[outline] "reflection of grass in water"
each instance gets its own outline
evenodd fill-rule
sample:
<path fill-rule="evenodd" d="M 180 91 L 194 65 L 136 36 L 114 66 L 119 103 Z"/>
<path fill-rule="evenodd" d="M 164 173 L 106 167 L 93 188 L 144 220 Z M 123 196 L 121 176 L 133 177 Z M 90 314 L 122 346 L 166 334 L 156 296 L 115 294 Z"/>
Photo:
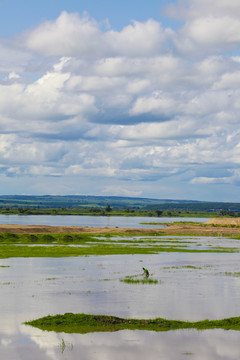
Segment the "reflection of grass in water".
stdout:
<path fill-rule="evenodd" d="M 64 340 L 63 338 L 60 344 L 59 343 L 59 347 L 61 351 L 62 354 L 65 350 L 66 346 L 66 345 L 64 341 Z"/>
<path fill-rule="evenodd" d="M 0 268 L 9 268 L 11 266 L 8 266 L 0 265 Z"/>
<path fill-rule="evenodd" d="M 69 343 L 70 344 L 65 343 L 64 339 L 62 339 L 62 340 L 58 347 L 59 347 L 60 350 L 62 354 L 63 354 L 66 348 L 67 346 L 71 352 L 73 349 L 73 344 Z"/>
<path fill-rule="evenodd" d="M 132 330 L 166 331 L 181 329 L 193 329 L 202 330 L 211 329 L 240 330 L 240 317 L 229 318 L 220 320 L 206 320 L 194 322 L 187 321 L 169 320 L 160 318 L 152 319 L 126 319 L 113 316 L 101 315 L 73 314 L 69 312 L 64 315 L 47 316 L 33 321 L 27 322 L 24 324 L 33 326 L 43 330 L 70 333 L 79 333 L 102 332 L 107 331 L 107 332 L 127 329 Z"/>

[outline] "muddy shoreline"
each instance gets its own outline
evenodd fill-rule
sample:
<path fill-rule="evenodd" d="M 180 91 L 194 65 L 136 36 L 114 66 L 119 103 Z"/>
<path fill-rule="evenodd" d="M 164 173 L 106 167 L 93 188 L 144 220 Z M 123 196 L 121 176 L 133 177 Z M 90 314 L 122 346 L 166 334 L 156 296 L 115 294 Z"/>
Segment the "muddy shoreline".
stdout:
<path fill-rule="evenodd" d="M 196 224 L 184 223 L 171 223 L 165 228 L 160 228 L 161 224 L 156 225 L 149 229 L 138 228 L 134 229 L 114 227 L 89 227 L 67 226 L 58 226 L 36 225 L 26 225 L 4 224 L 0 224 L 0 233 L 4 233 L 8 232 L 18 234 L 32 234 L 55 233 L 68 233 L 79 234 L 83 233 L 96 234 L 119 233 L 124 234 L 152 234 L 150 233 L 173 235 L 188 234 L 192 235 L 227 236 L 240 236 L 240 218 L 235 219 L 212 219 L 203 223 Z"/>

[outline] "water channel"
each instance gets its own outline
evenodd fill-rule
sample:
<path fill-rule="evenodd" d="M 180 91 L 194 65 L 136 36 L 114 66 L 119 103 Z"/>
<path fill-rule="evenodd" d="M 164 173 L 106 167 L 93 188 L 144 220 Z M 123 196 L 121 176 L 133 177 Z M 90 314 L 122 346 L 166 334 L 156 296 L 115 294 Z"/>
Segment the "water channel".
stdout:
<path fill-rule="evenodd" d="M 166 217 L 140 217 L 108 216 L 84 216 L 62 215 L 0 215 L 0 224 L 10 224 L 33 225 L 40 225 L 63 226 L 78 226 L 101 227 L 109 227 L 132 228 L 152 228 L 154 225 L 147 225 L 142 223 L 161 223 L 181 221 L 206 222 L 210 218 L 198 218 Z"/>

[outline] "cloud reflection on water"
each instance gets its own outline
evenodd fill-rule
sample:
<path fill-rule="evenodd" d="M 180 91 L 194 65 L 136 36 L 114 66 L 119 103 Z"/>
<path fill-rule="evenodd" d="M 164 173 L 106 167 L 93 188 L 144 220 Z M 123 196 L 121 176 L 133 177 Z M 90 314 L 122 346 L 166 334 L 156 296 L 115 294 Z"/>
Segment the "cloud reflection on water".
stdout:
<path fill-rule="evenodd" d="M 80 312 L 144 318 L 155 317 L 163 317 L 171 319 L 196 320 L 208 318 L 213 319 L 239 315 L 240 289 L 240 277 L 227 276 L 225 272 L 234 272 L 239 270 L 239 253 L 231 254 L 199 253 L 162 253 L 155 255 L 100 256 L 71 258 L 4 259 L 2 263 L 11 267 L 0 269 L 0 317 L 0 357 L 13 360 L 57 360 L 62 356 L 60 345 L 63 338 L 66 345 L 63 354 L 67 360 L 136 359 L 140 360 L 148 358 L 154 359 L 180 360 L 191 354 L 191 359 L 218 360 L 222 359 L 239 360 L 240 356 L 239 339 L 239 332 L 218 330 L 204 331 L 186 330 L 160 333 L 141 331 L 122 331 L 114 333 L 97 333 L 82 335 L 45 332 L 23 325 L 22 322 L 50 314 L 70 312 Z M 148 267 L 152 277 L 162 281 L 158 284 L 144 286 L 121 283 L 120 279 L 128 275 L 141 274 L 144 264 Z M 229 246 L 235 246 L 239 242 L 221 239 L 222 242 L 227 241 Z M 210 238 L 203 238 L 202 242 L 210 242 Z M 195 268 L 187 267 L 194 264 Z"/>
<path fill-rule="evenodd" d="M 78 334 L 71 334 L 48 332 L 43 333 L 36 329 L 30 327 L 26 327 L 21 331 L 32 341 L 31 348 L 35 343 L 38 356 L 34 358 L 37 360 L 58 360 L 62 351 L 66 359 L 71 360 L 103 360 L 107 359 L 126 360 L 145 360 L 146 358 L 176 360 L 186 359 L 186 355 L 191 355 L 191 359 L 217 360 L 222 359 L 236 360 L 240 358 L 239 335 L 238 331 L 210 330 L 201 331 L 193 330 L 181 330 L 165 332 L 130 331 L 126 330 L 113 333 L 95 333 L 82 335 Z M 11 357 L 11 360 L 23 359 L 27 360 L 31 358 L 27 356 L 24 358 Z M 61 346 L 62 338 L 66 346 L 63 352 L 61 347 Z M 29 350 L 29 344 L 25 344 L 25 348 Z"/>

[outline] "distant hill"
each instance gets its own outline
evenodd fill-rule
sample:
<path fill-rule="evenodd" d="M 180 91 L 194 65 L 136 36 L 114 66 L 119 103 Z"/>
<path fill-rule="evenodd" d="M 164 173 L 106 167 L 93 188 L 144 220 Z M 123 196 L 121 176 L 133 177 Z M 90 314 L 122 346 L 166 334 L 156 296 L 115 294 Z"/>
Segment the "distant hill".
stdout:
<path fill-rule="evenodd" d="M 111 196 L 96 196 L 74 195 L 59 196 L 51 195 L 38 196 L 24 195 L 0 195 L 0 208 L 7 208 L 5 207 L 16 208 L 20 207 L 29 208 L 36 208 L 40 209 L 57 208 L 104 208 L 109 204 L 114 209 L 124 209 L 155 210 L 159 209 L 164 210 L 202 211 L 213 211 L 224 210 L 236 212 L 240 212 L 240 203 L 220 202 L 213 202 L 189 200 L 154 199 L 147 198 L 143 198 Z"/>

